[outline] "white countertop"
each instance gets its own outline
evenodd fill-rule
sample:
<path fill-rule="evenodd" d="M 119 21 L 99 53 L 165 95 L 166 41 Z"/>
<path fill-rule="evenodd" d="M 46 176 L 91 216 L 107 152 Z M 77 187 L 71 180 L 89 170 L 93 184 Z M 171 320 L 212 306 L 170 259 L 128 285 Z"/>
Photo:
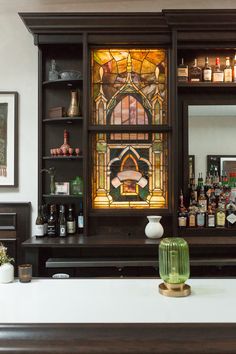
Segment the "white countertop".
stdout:
<path fill-rule="evenodd" d="M 21 283 L 17 280 L 8 284 L 0 284 L 0 323 L 180 323 L 189 322 L 193 323 L 236 322 L 236 279 L 191 279 L 186 282 L 192 287 L 192 295 L 184 298 L 170 298 L 159 294 L 158 287 L 161 279 L 124 279 L 33 279 L 31 283 Z"/>

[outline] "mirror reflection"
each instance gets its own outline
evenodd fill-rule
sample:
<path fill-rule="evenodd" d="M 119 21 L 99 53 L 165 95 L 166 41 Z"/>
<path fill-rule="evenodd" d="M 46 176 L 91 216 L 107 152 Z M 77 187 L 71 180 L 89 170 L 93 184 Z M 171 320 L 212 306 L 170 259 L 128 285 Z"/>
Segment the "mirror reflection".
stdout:
<path fill-rule="evenodd" d="M 236 105 L 190 105 L 188 108 L 188 125 L 189 129 L 188 133 L 189 139 L 189 174 L 190 178 L 193 172 L 197 179 L 200 173 L 204 179 L 207 174 L 223 176 L 231 177 L 236 176 L 236 138 L 235 134 L 236 120 Z"/>

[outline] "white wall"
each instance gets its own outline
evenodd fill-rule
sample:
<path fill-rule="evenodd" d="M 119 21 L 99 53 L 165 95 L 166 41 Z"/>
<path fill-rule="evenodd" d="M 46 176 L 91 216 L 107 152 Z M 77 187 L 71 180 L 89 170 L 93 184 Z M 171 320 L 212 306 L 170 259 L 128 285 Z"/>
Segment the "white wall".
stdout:
<path fill-rule="evenodd" d="M 195 1 L 159 0 L 114 0 L 110 1 L 96 0 L 0 0 L 0 91 L 17 91 L 19 94 L 19 188 L 0 189 L 0 202 L 9 201 L 32 201 L 32 225 L 36 216 L 37 202 L 37 48 L 33 44 L 33 38 L 19 18 L 18 12 L 98 12 L 157 11 L 161 11 L 162 9 L 195 8 L 203 9 L 208 8 L 212 9 L 221 8 L 227 9 L 234 8 L 236 4 L 234 0 L 225 0 L 222 4 L 222 0 L 201 0 Z"/>

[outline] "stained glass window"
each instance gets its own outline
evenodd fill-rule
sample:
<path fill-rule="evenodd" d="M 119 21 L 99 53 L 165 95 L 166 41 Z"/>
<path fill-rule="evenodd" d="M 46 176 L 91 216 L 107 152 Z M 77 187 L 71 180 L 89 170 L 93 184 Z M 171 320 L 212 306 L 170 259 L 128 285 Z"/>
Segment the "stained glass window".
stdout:
<path fill-rule="evenodd" d="M 108 132 L 98 132 L 92 136 L 93 150 L 92 162 L 93 160 L 92 203 L 94 208 L 167 208 L 167 172 L 168 134 L 142 128 L 137 129 L 138 126 L 149 127 L 163 124 L 167 124 L 167 54 L 165 50 L 155 49 L 136 49 L 122 50 L 114 49 L 104 50 L 92 50 L 92 112 L 91 123 L 96 125 L 114 127 Z"/>

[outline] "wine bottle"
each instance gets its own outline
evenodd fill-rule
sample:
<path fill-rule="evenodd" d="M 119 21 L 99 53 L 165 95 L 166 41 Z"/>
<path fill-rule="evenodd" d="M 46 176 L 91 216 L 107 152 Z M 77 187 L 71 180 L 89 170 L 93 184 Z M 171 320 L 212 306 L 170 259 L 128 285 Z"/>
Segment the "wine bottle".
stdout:
<path fill-rule="evenodd" d="M 68 211 L 67 222 L 67 233 L 70 235 L 75 233 L 76 231 L 76 224 L 72 205 L 69 205 Z"/>
<path fill-rule="evenodd" d="M 83 233 L 84 225 L 84 220 L 83 209 L 83 205 L 81 201 L 80 206 L 80 208 L 78 216 L 78 232 L 79 234 Z"/>
<path fill-rule="evenodd" d="M 48 236 L 52 237 L 56 237 L 57 235 L 57 228 L 56 211 L 56 206 L 57 205 L 54 204 L 50 205 L 50 213 L 48 221 Z"/>
<path fill-rule="evenodd" d="M 66 237 L 67 235 L 67 224 L 65 216 L 65 209 L 64 205 L 60 205 L 59 219 L 58 222 L 58 233 L 60 237 Z"/>
<path fill-rule="evenodd" d="M 48 230 L 48 209 L 46 204 L 45 204 L 43 205 L 42 206 L 42 215 L 44 222 L 44 234 L 46 237 Z"/>
<path fill-rule="evenodd" d="M 42 208 L 40 205 L 38 209 L 38 214 L 36 219 L 35 228 L 35 236 L 38 238 L 44 237 L 44 220 L 42 214 Z"/>

